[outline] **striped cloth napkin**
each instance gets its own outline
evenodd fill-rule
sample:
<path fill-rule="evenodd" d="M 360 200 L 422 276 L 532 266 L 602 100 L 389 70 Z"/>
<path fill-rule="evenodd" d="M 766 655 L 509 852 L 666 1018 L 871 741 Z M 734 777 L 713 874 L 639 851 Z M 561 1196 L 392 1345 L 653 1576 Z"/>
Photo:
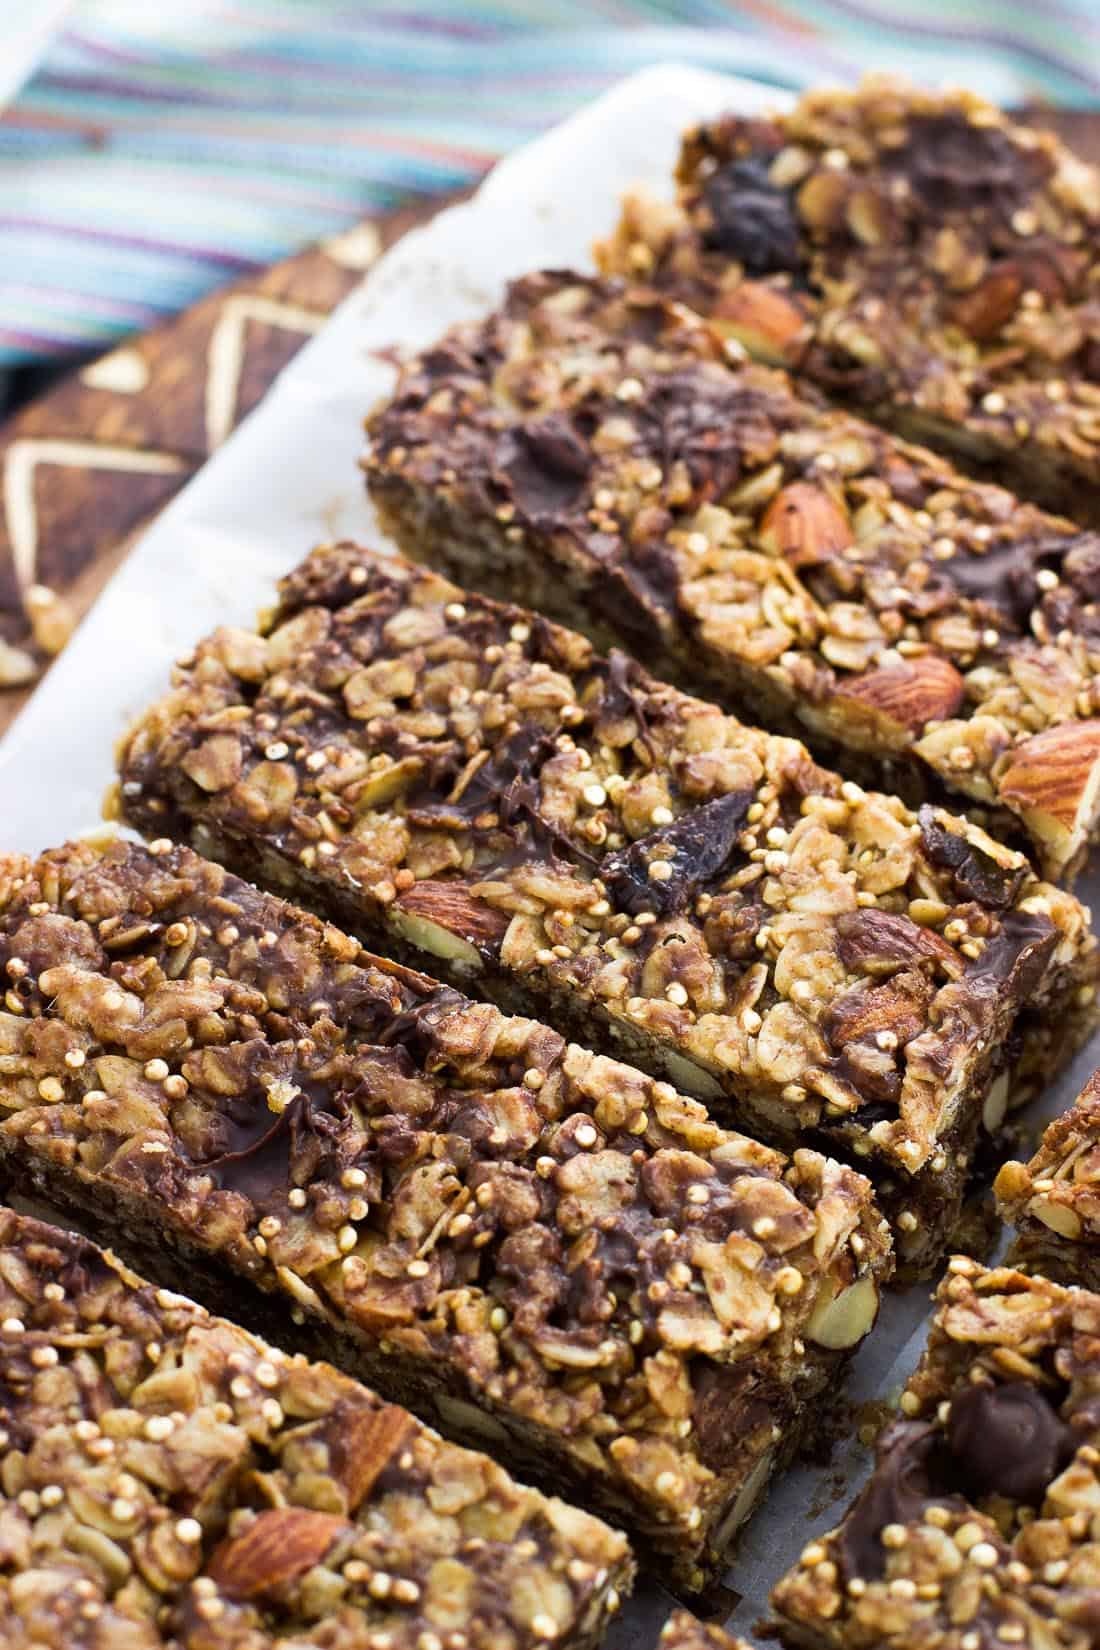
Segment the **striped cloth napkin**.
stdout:
<path fill-rule="evenodd" d="M 0 367 L 98 349 L 185 306 L 213 286 L 402 201 L 470 185 L 501 154 L 569 113 L 617 79 L 649 63 L 674 60 L 747 74 L 786 89 L 890 67 L 932 84 L 965 82 L 1003 102 L 1040 98 L 1080 106 L 1100 106 L 1100 5 L 1091 0 L 749 0 L 350 0 L 77 0 L 48 45 L 38 67 L 0 119 Z M 36 0 L 0 0 L 17 9 Z"/>

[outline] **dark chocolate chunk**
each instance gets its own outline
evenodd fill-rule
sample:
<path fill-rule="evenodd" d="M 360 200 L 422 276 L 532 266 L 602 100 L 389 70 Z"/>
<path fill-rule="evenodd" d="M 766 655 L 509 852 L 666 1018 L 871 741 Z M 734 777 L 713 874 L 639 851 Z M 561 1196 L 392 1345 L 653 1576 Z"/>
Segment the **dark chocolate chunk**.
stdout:
<path fill-rule="evenodd" d="M 647 703 L 647 682 L 638 663 L 619 649 L 612 649 L 608 657 L 604 674 L 603 691 L 597 717 L 597 725 L 606 720 L 632 719 L 637 727 L 637 739 L 641 741 L 654 760 L 654 750 L 649 729 L 649 709 Z"/>
<path fill-rule="evenodd" d="M 1016 540 L 981 553 L 959 551 L 948 560 L 937 564 L 937 583 L 944 582 L 963 596 L 992 610 L 1000 624 L 1009 623 L 1018 634 L 1028 631 L 1031 614 L 1040 598 L 1037 575 L 1041 568 L 1058 573 L 1066 553 L 1077 539 L 1047 540 L 1040 543 Z"/>
<path fill-rule="evenodd" d="M 765 1427 L 769 1428 L 780 1419 L 780 1394 L 773 1384 L 766 1383 L 753 1368 L 722 1367 L 708 1364 L 700 1373 L 696 1383 L 693 1416 L 702 1461 L 713 1471 L 729 1470 L 749 1445 L 753 1434 Z"/>
<path fill-rule="evenodd" d="M 937 820 L 935 807 L 926 803 L 918 812 L 923 849 L 933 864 L 952 873 L 960 898 L 973 900 L 995 909 L 1004 909 L 1012 905 L 1027 875 L 1027 868 L 1023 863 L 1008 869 L 1001 867 L 994 858 L 959 834 L 948 829 Z"/>
<path fill-rule="evenodd" d="M 952 1398 L 946 1433 L 950 1450 L 968 1492 L 977 1499 L 999 1494 L 1013 1501 L 1039 1506 L 1049 1485 L 1074 1452 L 1074 1437 L 1044 1393 L 1029 1383 L 1021 1381 L 994 1386 L 970 1385 Z"/>
<path fill-rule="evenodd" d="M 877 1443 L 875 1468 L 866 1486 L 854 1503 L 838 1532 L 838 1549 L 847 1578 L 880 1579 L 885 1571 L 885 1553 L 881 1539 L 882 1530 L 889 1524 L 907 1524 L 918 1519 L 929 1504 L 936 1502 L 961 1508 L 965 1505 L 959 1497 L 938 1495 L 935 1488 L 937 1455 L 942 1449 L 942 1439 L 933 1422 L 896 1421 L 885 1430 Z"/>
<path fill-rule="evenodd" d="M 1023 1001 L 1037 988 L 1058 937 L 1052 920 L 1040 913 L 1013 911 L 1005 914 L 996 933 L 985 941 L 981 955 L 967 971 L 968 980 L 990 980 L 998 992 L 1015 1001 Z"/>
<path fill-rule="evenodd" d="M 707 803 L 603 860 L 599 873 L 614 903 L 632 915 L 651 910 L 665 916 L 685 910 L 695 894 L 724 868 L 736 845 L 755 793 L 748 789 L 727 794 Z M 656 860 L 666 862 L 672 870 L 666 881 L 650 877 L 650 867 Z"/>
<path fill-rule="evenodd" d="M 1039 184 L 1046 166 L 1036 151 L 1023 149 L 997 128 L 972 123 L 959 111 L 952 111 L 917 117 L 910 122 L 908 140 L 898 152 L 896 165 L 908 178 L 913 196 L 928 213 L 961 212 L 996 207 L 1008 217 L 1023 198 Z"/>
<path fill-rule="evenodd" d="M 756 276 L 776 272 L 798 270 L 802 264 L 799 221 L 790 191 L 774 186 L 769 177 L 770 154 L 737 160 L 715 172 L 703 186 L 702 197 L 711 219 L 703 238 L 707 248 L 723 252 L 740 261 L 748 274 Z"/>
<path fill-rule="evenodd" d="M 551 517 L 575 508 L 583 496 L 591 464 L 591 456 L 585 443 L 576 433 L 564 415 L 557 413 L 518 426 L 503 438 L 497 467 L 507 475 L 513 500 L 519 509 L 532 520 Z"/>

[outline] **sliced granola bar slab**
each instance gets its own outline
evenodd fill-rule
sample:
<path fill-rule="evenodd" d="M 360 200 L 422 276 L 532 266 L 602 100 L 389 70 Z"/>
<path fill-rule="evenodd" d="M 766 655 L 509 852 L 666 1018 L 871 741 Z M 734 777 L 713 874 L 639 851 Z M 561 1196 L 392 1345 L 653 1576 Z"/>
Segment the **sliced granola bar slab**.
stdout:
<path fill-rule="evenodd" d="M 755 730 L 651 678 L 620 653 L 601 658 L 582 637 L 474 595 L 407 563 L 345 545 L 320 549 L 283 582 L 279 604 L 258 633 L 221 630 L 179 668 L 176 688 L 142 718 L 121 745 L 121 801 L 126 817 L 150 835 L 177 834 L 238 870 L 286 889 L 383 947 L 435 966 L 514 1011 L 530 1012 L 670 1079 L 761 1138 L 852 1152 L 879 1184 L 906 1268 L 928 1271 L 944 1249 L 982 1132 L 996 1138 L 1009 1105 L 1033 1093 L 1094 1022 L 1096 950 L 1080 903 L 1036 879 L 1026 860 L 940 809 L 913 816 L 897 799 L 864 791 L 815 766 L 802 745 Z"/>
<path fill-rule="evenodd" d="M 806 1546 L 799 1565 L 781 1581 L 771 1596 L 785 1643 L 809 1650 L 983 1650 L 1006 1645 L 1083 1650 L 1095 1645 L 1100 1597 L 1100 1545 L 1095 1514 L 1100 1491 L 1100 1296 L 1008 1269 L 986 1270 L 967 1258 L 955 1259 L 941 1288 L 927 1351 L 900 1398 L 901 1416 L 881 1434 L 871 1478 L 836 1530 Z"/>
<path fill-rule="evenodd" d="M 808 1150 L 788 1158 L 714 1125 L 700 1105 L 638 1072 L 364 952 L 354 940 L 180 848 L 151 851 L 121 843 L 101 853 L 79 844 L 31 861 L 0 859 L 0 972 L 9 986 L 0 1025 L 0 1162 L 12 1180 L 80 1212 L 169 1280 L 183 1277 L 281 1341 L 316 1347 L 390 1396 L 541 1479 L 565 1485 L 637 1532 L 678 1584 L 698 1588 L 717 1566 L 775 1466 L 796 1449 L 813 1404 L 874 1320 L 890 1242 L 865 1178 Z"/>
<path fill-rule="evenodd" d="M 1086 1084 L 1074 1105 L 1047 1126 L 1032 1157 L 1026 1162 L 1011 1161 L 1002 1166 L 995 1184 L 1000 1212 L 1018 1231 L 1012 1254 L 1014 1263 L 1067 1283 L 1079 1283 L 1091 1289 L 1100 1289 L 1100 1073 L 1096 1073 Z"/>
<path fill-rule="evenodd" d="M 10 1650 L 270 1650 L 278 1645 L 333 1650 L 486 1650 L 494 1646 L 596 1646 L 633 1569 L 625 1537 L 586 1513 L 520 1485 L 484 1455 L 451 1445 L 404 1411 L 327 1366 L 281 1352 L 166 1289 L 155 1288 L 86 1240 L 0 1207 L 0 1533 L 0 1640 Z"/>
<path fill-rule="evenodd" d="M 622 641 L 658 672 L 776 730 L 799 734 L 850 777 L 901 791 L 911 803 L 955 793 L 997 834 L 1029 841 L 1048 876 L 1070 877 L 1080 865 L 1100 820 L 1100 539 L 844 412 L 825 410 L 778 370 L 726 360 L 702 323 L 643 290 L 558 272 L 520 279 L 497 315 L 459 328 L 403 370 L 395 395 L 370 417 L 366 475 L 383 524 L 406 553 L 492 595 L 511 598 L 588 632 L 600 646 Z"/>
<path fill-rule="evenodd" d="M 618 231 L 600 250 L 602 266 L 649 279 L 710 317 L 718 331 L 760 357 L 792 366 L 829 394 L 859 405 L 900 433 L 939 445 L 968 465 L 985 464 L 1049 506 L 1100 523 L 1100 302 L 1100 175 L 1048 133 L 1024 126 L 970 92 L 927 92 L 876 76 L 854 91 L 814 90 L 775 119 L 720 118 L 686 134 L 679 163 L 677 205 L 629 198 Z"/>

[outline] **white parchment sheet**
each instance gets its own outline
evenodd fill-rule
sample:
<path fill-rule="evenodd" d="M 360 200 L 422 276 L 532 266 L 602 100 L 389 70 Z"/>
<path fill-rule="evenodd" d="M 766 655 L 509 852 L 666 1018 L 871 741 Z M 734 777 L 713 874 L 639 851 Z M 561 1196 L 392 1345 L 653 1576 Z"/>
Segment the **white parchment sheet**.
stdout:
<path fill-rule="evenodd" d="M 275 582 L 318 540 L 347 536 L 380 542 L 357 467 L 363 415 L 394 382 L 393 353 L 421 349 L 450 324 L 482 313 L 500 298 L 506 280 L 536 267 L 591 267 L 590 243 L 614 223 L 622 189 L 639 182 L 667 195 L 681 128 L 729 108 L 752 114 L 785 101 L 763 85 L 678 67 L 659 67 L 635 75 L 572 119 L 500 163 L 470 202 L 447 210 L 395 246 L 282 375 L 265 400 L 159 518 L 130 556 L 0 747 L 0 849 L 38 850 L 95 827 L 112 770 L 112 745 L 130 718 L 166 686 L 171 661 L 217 623 L 249 622 L 272 595 Z M 746 1632 L 765 1607 L 767 1589 L 813 1535 L 833 1523 L 867 1464 L 866 1452 L 854 1444 L 836 1448 L 828 1467 L 800 1467 L 787 1474 L 747 1533 L 729 1582 L 742 1597 L 731 1620 Z M 919 1354 L 929 1293 L 926 1288 L 887 1300 L 876 1332 L 855 1362 L 850 1394 L 857 1403 L 894 1394 Z M 612 1635 L 615 1648 L 651 1645 L 670 1605 L 668 1596 L 644 1576 Z M 1050 1112 L 1067 1105 L 1100 1057 L 1086 1051 L 1047 1098 Z M 1100 891 L 1095 878 L 1085 885 L 1085 898 Z"/>

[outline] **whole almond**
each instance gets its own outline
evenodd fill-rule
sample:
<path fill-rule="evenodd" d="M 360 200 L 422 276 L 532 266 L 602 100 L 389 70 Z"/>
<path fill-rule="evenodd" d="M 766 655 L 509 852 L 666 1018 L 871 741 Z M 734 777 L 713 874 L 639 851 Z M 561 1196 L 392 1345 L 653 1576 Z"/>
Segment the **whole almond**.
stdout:
<path fill-rule="evenodd" d="M 837 690 L 845 699 L 853 699 L 872 712 L 912 734 L 921 734 L 929 722 L 948 719 L 956 714 L 964 698 L 965 686 L 962 676 L 948 660 L 932 653 L 874 669 L 852 679 L 844 679 Z"/>
<path fill-rule="evenodd" d="M 822 485 L 808 481 L 797 481 L 787 485 L 776 494 L 760 522 L 759 537 L 765 548 L 782 556 L 794 567 L 810 566 L 826 563 L 852 543 L 853 536 L 846 509 Z"/>
<path fill-rule="evenodd" d="M 417 883 L 399 896 L 396 905 L 403 911 L 426 918 L 477 946 L 493 947 L 499 943 L 509 925 L 509 916 L 471 893 L 464 883 L 456 879 L 426 879 Z"/>
<path fill-rule="evenodd" d="M 1014 315 L 1024 288 L 1021 275 L 1017 267 L 1010 263 L 992 268 L 975 287 L 951 304 L 951 315 L 956 324 L 976 340 L 984 342 L 995 337 Z"/>
<path fill-rule="evenodd" d="M 806 332 L 808 318 L 785 290 L 760 282 L 744 280 L 719 296 L 712 310 L 712 324 L 722 335 L 735 337 L 754 357 L 780 364 L 793 364 L 801 353 L 798 347 Z"/>
<path fill-rule="evenodd" d="M 212 1554 L 207 1573 L 224 1593 L 239 1600 L 257 1599 L 289 1584 L 321 1561 L 339 1536 L 353 1527 L 339 1516 L 299 1507 L 271 1508 L 260 1513 L 241 1535 L 224 1540 Z"/>

